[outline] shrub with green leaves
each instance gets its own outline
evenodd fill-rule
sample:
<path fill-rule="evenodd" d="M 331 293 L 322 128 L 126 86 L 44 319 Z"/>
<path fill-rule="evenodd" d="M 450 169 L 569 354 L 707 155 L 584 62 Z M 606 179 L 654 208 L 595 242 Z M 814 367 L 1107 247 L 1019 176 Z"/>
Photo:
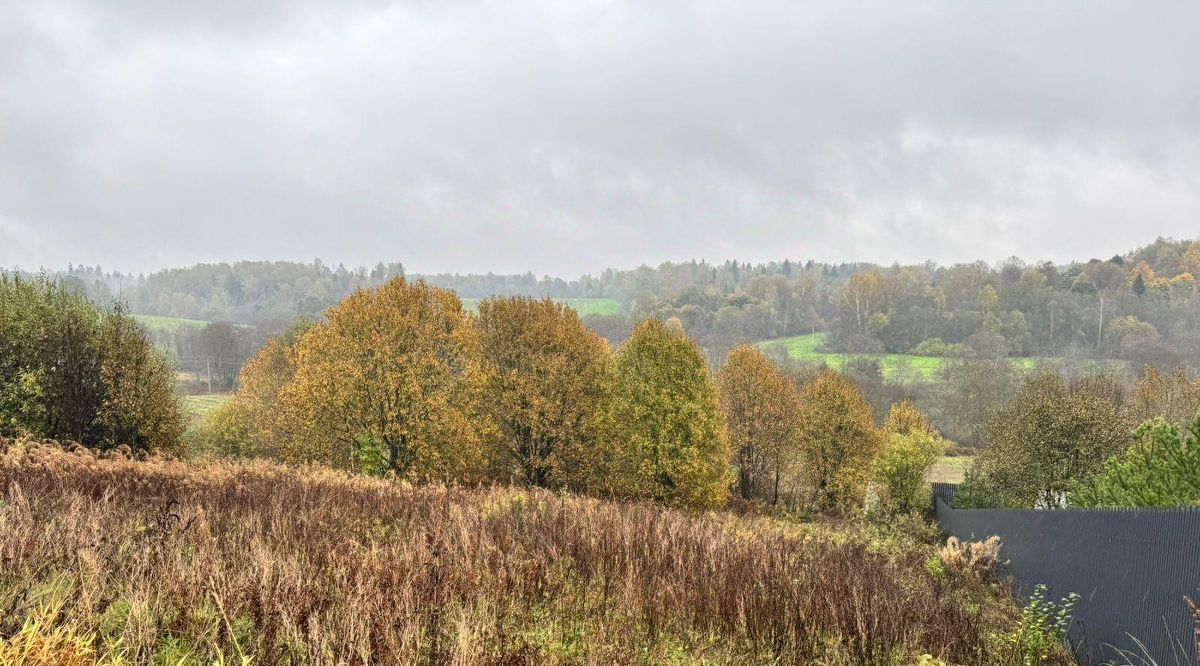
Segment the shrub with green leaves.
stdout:
<path fill-rule="evenodd" d="M 1185 429 L 1160 418 L 1144 422 L 1135 432 L 1135 444 L 1125 451 L 1108 459 L 1099 473 L 1078 485 L 1069 495 L 1070 506 L 1087 508 L 1104 507 L 1172 507 L 1200 505 L 1200 414 Z"/>
<path fill-rule="evenodd" d="M 935 435 L 920 431 L 914 431 L 907 434 L 890 433 L 883 448 L 872 463 L 872 484 L 878 499 L 880 509 L 887 514 L 906 514 L 929 506 L 929 486 L 925 479 L 931 469 L 945 449 L 944 441 Z"/>
<path fill-rule="evenodd" d="M 1047 597 L 1047 586 L 1039 584 L 1035 588 L 1027 606 L 1023 609 L 1020 620 L 1013 630 L 1000 636 L 1001 642 L 1014 652 L 1018 663 L 1024 666 L 1040 666 L 1057 662 L 1066 656 L 1065 638 L 1072 619 L 1072 613 L 1080 597 L 1077 593 L 1071 593 L 1057 602 Z"/>
<path fill-rule="evenodd" d="M 156 450 L 175 447 L 186 423 L 175 391 L 175 373 L 165 358 L 155 350 L 146 336 L 119 303 L 109 310 L 102 310 L 68 287 L 45 277 L 29 279 L 0 272 L 0 436 L 28 436 L 77 441 L 92 447 L 109 448 L 124 444 L 132 448 Z"/>

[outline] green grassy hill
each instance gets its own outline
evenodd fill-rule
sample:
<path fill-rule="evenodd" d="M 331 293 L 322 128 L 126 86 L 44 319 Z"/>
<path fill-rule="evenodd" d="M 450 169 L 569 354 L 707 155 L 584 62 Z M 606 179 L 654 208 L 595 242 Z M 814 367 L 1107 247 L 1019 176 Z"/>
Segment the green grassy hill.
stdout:
<path fill-rule="evenodd" d="M 943 357 L 896 354 L 851 354 L 826 352 L 820 351 L 826 343 L 827 337 L 826 332 L 806 335 L 774 339 L 757 343 L 760 348 L 767 349 L 783 347 L 791 359 L 816 363 L 824 363 L 834 369 L 840 369 L 850 360 L 856 358 L 872 358 L 880 361 L 884 378 L 891 379 L 906 376 L 913 376 L 925 381 L 932 381 L 948 359 Z M 1037 358 L 1015 358 L 1010 361 L 1024 369 L 1031 369 L 1037 364 Z"/>
<path fill-rule="evenodd" d="M 187 328 L 202 328 L 211 322 L 200 320 L 151 315 L 133 314 L 133 319 L 150 331 L 160 330 L 164 331 L 173 332 Z"/>

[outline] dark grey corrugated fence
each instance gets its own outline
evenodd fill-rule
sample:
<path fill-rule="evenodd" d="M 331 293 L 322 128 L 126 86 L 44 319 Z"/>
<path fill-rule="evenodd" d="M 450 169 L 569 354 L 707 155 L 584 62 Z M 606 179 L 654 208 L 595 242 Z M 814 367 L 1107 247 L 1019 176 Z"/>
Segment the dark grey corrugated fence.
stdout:
<path fill-rule="evenodd" d="M 1029 594 L 1035 584 L 1045 584 L 1053 598 L 1058 599 L 1073 591 L 1081 595 L 1070 640 L 1080 643 L 1079 656 L 1084 663 L 1099 664 L 1117 657 L 1114 647 L 1142 654 L 1131 636 L 1142 642 L 1160 666 L 1200 663 L 1196 650 L 1196 629 L 1184 598 L 1200 599 L 1200 509 L 1064 510 L 952 509 L 955 485 L 933 484 L 937 517 L 945 533 L 966 540 L 980 540 L 996 534 L 1002 540 L 1001 554 L 1023 597 Z"/>

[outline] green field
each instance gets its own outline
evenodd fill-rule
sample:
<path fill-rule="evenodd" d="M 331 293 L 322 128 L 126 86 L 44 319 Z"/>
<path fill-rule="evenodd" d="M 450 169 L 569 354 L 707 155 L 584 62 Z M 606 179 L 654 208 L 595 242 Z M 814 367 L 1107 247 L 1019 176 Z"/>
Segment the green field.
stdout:
<path fill-rule="evenodd" d="M 173 332 L 188 328 L 202 328 L 211 322 L 201 320 L 189 319 L 152 315 L 135 314 L 131 316 L 140 324 L 147 329 L 152 331 L 159 330 Z"/>
<path fill-rule="evenodd" d="M 932 380 L 947 360 L 942 357 L 908 355 L 900 354 L 848 354 L 823 352 L 819 350 L 824 346 L 827 334 L 823 333 L 768 340 L 757 344 L 762 348 L 766 349 L 783 347 L 791 359 L 819 363 L 823 363 L 834 369 L 840 369 L 849 361 L 855 358 L 879 359 L 884 377 L 890 379 L 906 376 L 914 376 L 923 380 Z"/>
<path fill-rule="evenodd" d="M 617 300 L 610 298 L 561 298 L 552 300 L 566 305 L 576 310 L 580 316 L 597 315 L 612 315 L 620 313 L 620 305 Z M 470 311 L 476 311 L 481 298 L 462 298 L 463 306 Z"/>
<path fill-rule="evenodd" d="M 827 337 L 826 332 L 806 335 L 768 340 L 758 343 L 759 348 L 767 349 L 783 347 L 791 359 L 819 363 L 824 363 L 834 369 L 840 369 L 849 361 L 856 358 L 869 358 L 879 360 L 885 379 L 893 379 L 911 377 L 926 381 L 933 380 L 948 359 L 944 357 L 909 355 L 905 354 L 852 354 L 823 352 L 819 350 L 825 345 Z M 1013 358 L 1010 362 L 1023 369 L 1032 369 L 1039 360 L 1034 358 Z"/>
<path fill-rule="evenodd" d="M 222 405 L 230 399 L 231 394 L 211 394 L 207 395 L 189 395 L 183 396 L 184 406 L 191 415 L 196 418 L 201 418 Z"/>

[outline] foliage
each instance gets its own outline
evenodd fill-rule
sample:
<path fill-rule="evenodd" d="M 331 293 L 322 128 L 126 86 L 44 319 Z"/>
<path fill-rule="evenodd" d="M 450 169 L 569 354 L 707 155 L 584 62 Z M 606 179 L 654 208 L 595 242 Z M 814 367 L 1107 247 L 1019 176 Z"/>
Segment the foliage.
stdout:
<path fill-rule="evenodd" d="M 998 575 L 1001 542 L 998 536 L 993 535 L 982 541 L 962 541 L 951 535 L 938 553 L 939 560 L 943 565 L 951 570 L 979 581 L 990 581 Z"/>
<path fill-rule="evenodd" d="M 176 446 L 186 422 L 175 392 L 174 370 L 153 348 L 121 303 L 104 312 L 77 294 L 44 277 L 31 280 L 0 273 L 0 436 L 21 434 L 75 440 L 92 447 L 111 448 L 123 444 L 138 449 L 166 449 Z"/>
<path fill-rule="evenodd" d="M 733 465 L 737 474 L 737 490 L 742 499 L 779 502 L 782 479 L 794 460 L 797 443 L 797 420 L 800 410 L 799 394 L 792 378 L 778 368 L 756 347 L 743 345 L 730 352 L 717 378 L 729 433 L 730 447 L 733 453 Z"/>
<path fill-rule="evenodd" d="M 1123 453 L 1111 457 L 1096 475 L 1078 484 L 1069 495 L 1069 505 L 1084 508 L 1107 507 L 1163 507 L 1200 506 L 1200 414 L 1185 429 L 1162 419 L 1146 421 L 1134 433 L 1135 443 Z"/>
<path fill-rule="evenodd" d="M 932 437 L 939 437 L 939 433 L 915 404 L 910 400 L 904 400 L 892 405 L 885 419 L 883 430 L 890 435 L 902 435 L 923 434 Z"/>
<path fill-rule="evenodd" d="M 315 324 L 295 342 L 295 376 L 279 390 L 279 427 L 285 434 L 282 454 L 286 460 L 317 461 L 343 468 L 394 474 L 415 479 L 469 480 L 481 474 L 482 460 L 476 402 L 482 375 L 476 331 L 455 293 L 397 278 L 375 289 L 358 291 L 327 311 L 325 320 Z"/>
<path fill-rule="evenodd" d="M 678 506 L 715 507 L 725 503 L 729 481 L 729 444 L 718 394 L 701 350 L 692 339 L 656 320 L 643 321 L 616 354 L 605 427 L 606 455 L 598 481 L 602 489 L 627 497 L 650 498 Z"/>
<path fill-rule="evenodd" d="M 826 371 L 802 387 L 798 442 L 800 473 L 807 481 L 818 508 L 851 510 L 862 506 L 871 463 L 882 444 L 883 437 L 876 427 L 871 407 L 851 380 L 837 373 Z"/>
<path fill-rule="evenodd" d="M 985 449 L 972 466 L 971 492 L 961 499 L 962 505 L 985 499 L 1011 508 L 1060 507 L 1071 484 L 1096 472 L 1108 457 L 1126 448 L 1130 428 L 1123 404 L 1122 388 L 1113 379 L 1101 376 L 1068 383 L 1055 373 L 1043 371 L 1027 379 L 1011 400 L 992 414 L 984 426 Z"/>
<path fill-rule="evenodd" d="M 885 430 L 885 443 L 871 464 L 871 476 L 880 507 L 885 514 L 904 514 L 928 509 L 930 505 L 930 490 L 926 479 L 931 469 L 945 451 L 945 443 L 940 437 L 923 430 L 913 430 L 906 433 L 893 432 Z"/>
<path fill-rule="evenodd" d="M 574 310 L 549 299 L 535 300 L 527 297 L 489 298 L 478 304 L 478 326 L 485 375 L 480 402 L 483 413 L 496 427 L 494 464 L 498 478 L 539 486 L 584 485 L 588 458 L 594 453 L 609 367 L 608 343 L 584 326 Z"/>
<path fill-rule="evenodd" d="M 281 392 L 295 379 L 297 342 L 313 325 L 313 321 L 301 319 L 280 336 L 269 340 L 259 352 L 246 363 L 239 375 L 239 389 L 230 400 L 208 415 L 198 436 L 204 441 L 197 446 L 202 450 L 235 455 L 284 457 L 292 433 L 281 403 Z"/>
<path fill-rule="evenodd" d="M 1057 602 L 1046 597 L 1047 591 L 1044 585 L 1039 584 L 1035 587 L 1027 606 L 1022 611 L 1020 622 L 1012 631 L 1001 636 L 1002 641 L 1013 650 L 1022 666 L 1042 666 L 1064 657 L 1066 634 L 1071 622 L 1071 614 L 1080 597 L 1077 593 L 1071 593 Z"/>
<path fill-rule="evenodd" d="M 1200 376 L 1193 376 L 1184 367 L 1178 367 L 1170 373 L 1163 373 L 1153 366 L 1149 365 L 1144 368 L 1142 376 L 1137 383 L 1132 402 L 1132 409 L 1137 419 L 1146 420 L 1161 417 L 1173 423 L 1184 424 L 1200 413 Z"/>

